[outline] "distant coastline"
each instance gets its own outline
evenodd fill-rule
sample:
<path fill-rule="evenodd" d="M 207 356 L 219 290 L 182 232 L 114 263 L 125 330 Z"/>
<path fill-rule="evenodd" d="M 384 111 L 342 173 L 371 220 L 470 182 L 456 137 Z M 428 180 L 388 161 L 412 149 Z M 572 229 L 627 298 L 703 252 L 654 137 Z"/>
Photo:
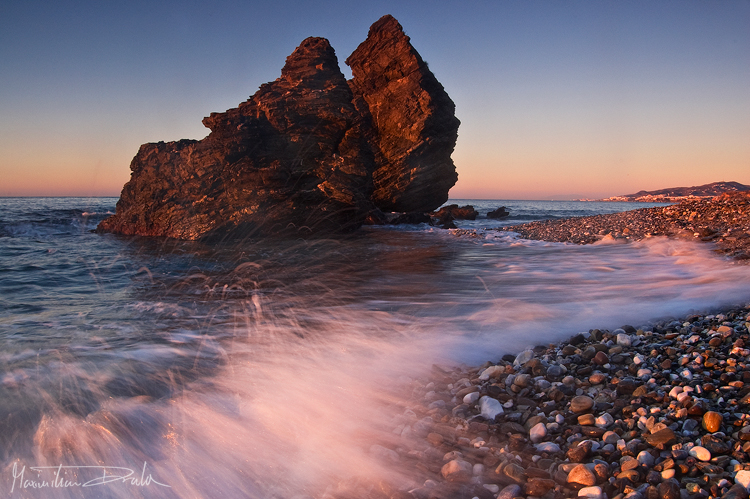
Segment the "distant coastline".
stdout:
<path fill-rule="evenodd" d="M 609 197 L 602 199 L 579 199 L 579 201 L 629 202 L 640 202 L 657 203 L 664 202 L 679 203 L 685 201 L 692 201 L 711 198 L 729 192 L 750 192 L 750 185 L 746 185 L 736 182 L 724 182 L 722 181 L 699 186 L 670 188 L 653 191 L 640 191 L 636 193 Z"/>

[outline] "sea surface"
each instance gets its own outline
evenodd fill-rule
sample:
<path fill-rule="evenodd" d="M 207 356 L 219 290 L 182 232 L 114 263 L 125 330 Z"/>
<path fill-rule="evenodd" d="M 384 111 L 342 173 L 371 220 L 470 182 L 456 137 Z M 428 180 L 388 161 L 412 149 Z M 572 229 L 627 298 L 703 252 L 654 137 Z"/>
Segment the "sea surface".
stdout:
<path fill-rule="evenodd" d="M 344 483 L 372 484 L 384 479 L 408 486 L 420 478 L 404 476 L 378 445 L 409 405 L 409 386 L 426 381 L 433 363 L 477 365 L 529 346 L 557 341 L 592 328 L 647 327 L 651 321 L 750 303 L 750 269 L 719 257 L 704 244 L 656 238 L 629 244 L 603 243 L 585 246 L 524 240 L 510 233 L 483 230 L 476 238 L 426 226 L 372 227 L 335 239 L 264 240 L 222 245 L 96 234 L 91 231 L 115 209 L 116 198 L 0 198 L 0 497 L 192 498 L 233 497 L 270 498 L 319 497 Z M 482 214 L 476 221 L 458 221 L 459 228 L 482 228 L 536 220 L 614 212 L 651 206 L 631 203 L 450 200 L 457 204 L 473 204 Z M 512 216 L 500 222 L 486 219 L 487 210 L 507 206 Z"/>

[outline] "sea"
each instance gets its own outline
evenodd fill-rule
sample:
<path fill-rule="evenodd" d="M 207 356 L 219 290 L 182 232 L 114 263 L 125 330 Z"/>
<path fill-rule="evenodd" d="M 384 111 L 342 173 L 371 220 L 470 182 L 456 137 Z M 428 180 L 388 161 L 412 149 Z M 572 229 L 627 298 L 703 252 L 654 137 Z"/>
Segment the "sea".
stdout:
<path fill-rule="evenodd" d="M 693 313 L 708 314 L 750 302 L 750 268 L 713 253 L 707 244 L 658 238 L 625 244 L 610 240 L 587 246 L 524 240 L 515 234 L 490 228 L 529 221 L 625 211 L 654 205 L 635 203 L 485 200 L 449 200 L 459 205 L 472 204 L 481 214 L 475 221 L 456 221 L 460 229 L 478 229 L 472 233 L 421 226 L 366 227 L 353 234 L 334 238 L 259 240 L 213 244 L 94 233 L 97 224 L 115 211 L 116 198 L 0 198 L 0 496 L 16 498 L 305 498 L 330 497 L 340 484 L 393 482 L 408 488 L 424 478 L 405 475 L 393 453 L 384 452 L 382 442 L 393 442 L 393 428 L 410 409 L 412 387 L 429 383 L 432 366 L 479 365 L 536 345 L 546 345 L 595 328 L 613 329 L 627 324 L 646 329 L 657 320 L 675 320 Z M 505 205 L 511 216 L 501 221 L 486 219 L 486 212 Z"/>

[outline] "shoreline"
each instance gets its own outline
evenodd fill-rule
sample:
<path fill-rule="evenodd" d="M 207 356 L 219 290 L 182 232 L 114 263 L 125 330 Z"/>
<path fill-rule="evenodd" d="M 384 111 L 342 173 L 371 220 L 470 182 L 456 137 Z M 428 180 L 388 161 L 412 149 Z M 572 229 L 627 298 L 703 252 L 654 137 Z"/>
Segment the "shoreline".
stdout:
<path fill-rule="evenodd" d="M 664 207 L 642 208 L 624 212 L 558 220 L 539 221 L 511 226 L 505 226 L 495 230 L 519 233 L 522 238 L 555 242 L 570 242 L 578 244 L 589 244 L 604 239 L 633 241 L 655 236 L 679 237 L 714 243 L 716 252 L 729 257 L 739 262 L 750 263 L 750 193 L 741 192 L 725 194 L 709 199 L 688 201 Z"/>
<path fill-rule="evenodd" d="M 624 499 L 748 498 L 750 482 L 750 362 L 750 304 L 712 315 L 695 315 L 636 328 L 627 325 L 613 331 L 593 329 L 557 344 L 527 350 L 478 367 L 446 369 L 434 365 L 431 379 L 414 387 L 413 405 L 407 407 L 394 432 L 410 444 L 396 449 L 403 469 L 425 479 L 424 485 L 387 495 L 395 499 L 418 498 L 511 499 L 517 497 L 557 499 L 573 497 Z"/>
<path fill-rule="evenodd" d="M 627 325 L 613 331 L 593 329 L 556 344 L 536 347 L 477 367 L 447 369 L 434 365 L 430 379 L 415 384 L 411 406 L 407 407 L 392 432 L 406 440 L 391 442 L 402 468 L 412 476 L 424 476 L 424 485 L 386 495 L 392 499 L 498 499 L 531 498 L 556 499 L 579 497 L 594 499 L 749 499 L 750 476 L 750 303 L 709 315 L 692 315 L 637 328 Z M 515 232 L 527 239 L 588 244 L 607 238 L 633 241 L 655 236 L 681 237 L 713 243 L 716 251 L 740 263 L 750 263 L 750 192 L 653 208 L 643 208 L 627 212 L 508 226 L 495 230 Z M 477 237 L 477 231 L 457 229 L 452 233 Z"/>

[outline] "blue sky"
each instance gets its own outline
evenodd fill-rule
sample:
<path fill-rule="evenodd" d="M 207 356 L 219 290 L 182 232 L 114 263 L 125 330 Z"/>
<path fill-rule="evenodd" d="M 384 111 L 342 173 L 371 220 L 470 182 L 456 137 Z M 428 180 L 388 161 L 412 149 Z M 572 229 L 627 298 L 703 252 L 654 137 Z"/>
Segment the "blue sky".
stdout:
<path fill-rule="evenodd" d="M 286 58 L 306 36 L 322 36 L 330 39 L 345 74 L 350 74 L 343 61 L 366 37 L 369 26 L 384 14 L 394 14 L 455 102 L 462 123 L 454 158 L 460 178 L 450 195 L 455 198 L 547 198 L 571 195 L 595 197 L 723 180 L 750 183 L 750 0 L 715 2 L 678 1 L 648 2 L 471 1 L 455 2 L 300 2 L 282 1 L 270 2 L 2 2 L 0 15 L 0 195 L 117 195 L 129 176 L 129 164 L 141 143 L 205 137 L 202 117 L 236 106 L 255 92 L 260 84 L 277 78 Z"/>

